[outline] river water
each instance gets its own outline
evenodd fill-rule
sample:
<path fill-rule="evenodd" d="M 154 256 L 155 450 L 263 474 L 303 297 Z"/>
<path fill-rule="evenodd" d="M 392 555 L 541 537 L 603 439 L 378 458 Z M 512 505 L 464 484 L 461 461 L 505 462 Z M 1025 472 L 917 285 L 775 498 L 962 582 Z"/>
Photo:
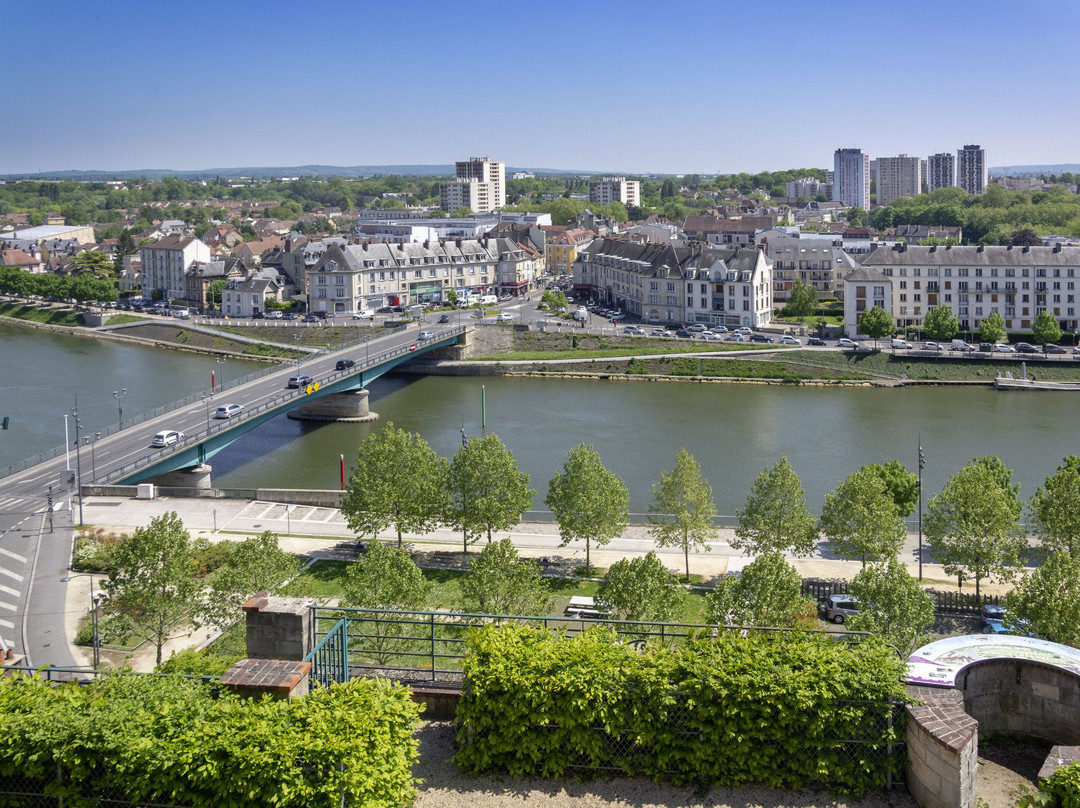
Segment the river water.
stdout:
<path fill-rule="evenodd" d="M 335 488 L 339 483 L 339 455 L 350 469 L 360 441 L 389 422 L 422 435 L 440 455 L 449 457 L 460 445 L 462 427 L 469 437 L 492 431 L 500 436 L 530 476 L 540 511 L 549 479 L 560 469 L 569 450 L 579 443 L 593 443 L 607 466 L 624 479 L 631 493 L 631 511 L 646 512 L 661 471 L 672 469 L 680 446 L 693 453 L 711 482 L 720 514 L 734 515 L 759 472 L 786 455 L 803 482 L 810 507 L 818 512 L 826 492 L 862 464 L 898 459 L 914 471 L 920 435 L 926 458 L 923 487 L 927 497 L 940 490 L 948 476 L 974 457 L 995 453 L 1013 470 L 1024 497 L 1030 496 L 1067 453 L 1080 453 L 1073 431 L 1078 398 L 1067 393 L 1003 392 L 981 387 L 860 388 L 457 377 L 400 377 L 379 379 L 371 387 L 371 407 L 382 419 L 370 424 L 319 424 L 293 421 L 281 416 L 250 432 L 213 459 L 213 484 L 223 487 Z M 84 430 L 115 424 L 117 413 L 113 390 L 126 387 L 125 413 L 130 415 L 208 388 L 211 372 L 223 369 L 210 357 L 65 336 L 18 327 L 0 326 L 0 415 L 12 415 L 12 429 L 0 434 L 0 466 L 63 443 L 63 415 L 70 412 L 76 391 Z M 261 366 L 231 360 L 224 369 L 228 380 Z"/>

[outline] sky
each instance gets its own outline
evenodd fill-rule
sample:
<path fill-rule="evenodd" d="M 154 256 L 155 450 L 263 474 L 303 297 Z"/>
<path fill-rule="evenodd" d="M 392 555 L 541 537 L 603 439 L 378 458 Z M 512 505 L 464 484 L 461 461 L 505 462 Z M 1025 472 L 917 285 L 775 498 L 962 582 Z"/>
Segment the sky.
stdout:
<path fill-rule="evenodd" d="M 989 165 L 1080 163 L 1079 1 L 1073 0 L 909 0 L 901 4 L 870 0 L 812 2 L 721 0 L 511 3 L 506 0 L 315 0 L 305 3 L 270 0 L 188 0 L 181 4 L 139 0 L 62 0 L 21 4 L 0 0 L 0 18 L 25 35 L 4 61 L 0 175 L 55 170 L 203 169 L 252 166 L 443 164 L 486 155 L 509 166 L 623 173 L 734 173 L 806 167 L 831 168 L 835 148 L 859 147 L 873 157 L 953 152 L 971 142 L 985 147 Z"/>

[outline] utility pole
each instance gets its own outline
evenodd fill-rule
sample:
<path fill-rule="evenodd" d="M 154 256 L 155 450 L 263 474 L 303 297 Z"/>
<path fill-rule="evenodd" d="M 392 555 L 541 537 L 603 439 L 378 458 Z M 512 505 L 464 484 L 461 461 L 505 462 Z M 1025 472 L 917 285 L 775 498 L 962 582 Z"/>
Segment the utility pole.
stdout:
<path fill-rule="evenodd" d="M 918 576 L 920 583 L 923 579 L 923 547 L 922 524 L 922 473 L 925 463 L 925 457 L 921 443 L 921 432 L 919 436 L 918 455 L 918 493 L 919 497 L 918 502 L 918 566 L 919 572 Z"/>

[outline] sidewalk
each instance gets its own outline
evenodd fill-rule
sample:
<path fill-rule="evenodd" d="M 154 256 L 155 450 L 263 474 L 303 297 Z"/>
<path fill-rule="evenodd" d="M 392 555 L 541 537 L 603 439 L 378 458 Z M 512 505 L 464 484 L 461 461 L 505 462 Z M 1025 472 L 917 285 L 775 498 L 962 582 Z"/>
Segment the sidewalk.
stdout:
<path fill-rule="evenodd" d="M 281 548 L 298 555 L 333 557 L 336 544 L 357 539 L 337 509 L 302 505 L 287 507 L 281 503 L 225 499 L 171 499 L 137 500 L 118 497 L 91 497 L 85 502 L 86 522 L 108 532 L 127 533 L 168 512 L 176 512 L 193 537 L 215 541 L 239 541 L 269 530 L 281 536 Z M 561 548 L 558 525 L 552 522 L 525 522 L 494 536 L 496 540 L 510 536 L 522 557 L 557 557 L 568 567 L 585 564 L 585 547 L 579 542 Z M 655 551 L 669 569 L 679 574 L 684 571 L 684 558 L 680 548 L 657 548 L 646 525 L 630 525 L 620 538 L 603 547 L 593 547 L 590 554 L 592 565 L 604 568 L 623 558 Z M 689 559 L 690 572 L 710 580 L 741 570 L 752 559 L 729 545 L 735 531 L 731 527 L 721 528 L 716 541 L 710 543 L 710 552 L 691 552 Z M 90 582 L 102 576 L 79 575 L 67 584 L 64 611 L 68 638 L 74 638 L 80 619 L 90 611 Z M 862 566 L 857 562 L 816 557 L 791 560 L 803 578 L 852 578 Z M 461 553 L 461 534 L 442 527 L 427 534 L 403 534 L 403 539 L 418 550 Z M 153 670 L 156 650 L 149 643 L 130 655 L 102 650 L 101 659 L 113 665 L 127 665 L 140 672 Z M 169 640 L 163 648 L 163 660 L 184 647 L 202 647 L 214 638 L 210 631 L 203 630 Z M 943 588 L 955 588 L 955 580 L 946 575 L 941 565 L 923 563 L 923 578 Z M 913 576 L 918 575 L 914 536 L 909 536 L 906 567 Z M 74 656 L 88 666 L 92 661 L 92 649 L 72 646 Z M 378 538 L 394 542 L 397 532 L 385 531 Z M 984 584 L 983 591 L 993 594 L 1003 588 Z M 470 545 L 470 553 L 479 553 L 483 544 Z"/>

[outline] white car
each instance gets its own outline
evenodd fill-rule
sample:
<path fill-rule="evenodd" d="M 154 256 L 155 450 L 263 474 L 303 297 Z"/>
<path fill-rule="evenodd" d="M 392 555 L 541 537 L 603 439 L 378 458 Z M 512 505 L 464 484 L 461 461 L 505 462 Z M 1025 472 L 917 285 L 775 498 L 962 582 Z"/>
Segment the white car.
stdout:
<path fill-rule="evenodd" d="M 150 445 L 155 448 L 163 448 L 185 440 L 185 433 L 174 430 L 167 430 L 156 433 Z"/>
<path fill-rule="evenodd" d="M 851 339 L 847 338 L 839 338 L 837 343 L 838 347 L 843 348 L 849 348 L 854 349 L 859 347 L 859 343 Z"/>
<path fill-rule="evenodd" d="M 686 330 L 697 333 L 701 333 L 706 331 L 707 329 L 705 325 L 701 323 L 694 323 L 687 326 Z"/>
<path fill-rule="evenodd" d="M 1003 353 L 1016 353 L 1016 349 L 1012 345 L 1003 343 L 995 344 L 994 352 Z"/>
<path fill-rule="evenodd" d="M 283 312 L 280 310 L 272 310 L 266 313 L 266 318 L 276 320 L 283 319 Z"/>
<path fill-rule="evenodd" d="M 364 309 L 362 310 L 358 310 L 352 315 L 352 319 L 356 320 L 367 319 L 373 319 L 375 315 L 374 309 Z"/>
<path fill-rule="evenodd" d="M 700 334 L 700 339 L 708 341 L 721 341 L 722 339 L 721 335 L 710 331 L 706 331 Z"/>
<path fill-rule="evenodd" d="M 498 321 L 510 321 L 514 319 L 513 315 L 509 313 L 499 313 L 495 319 Z"/>
<path fill-rule="evenodd" d="M 724 334 L 728 333 L 728 327 L 721 325 L 712 327 L 711 332 L 718 334 Z"/>
<path fill-rule="evenodd" d="M 802 344 L 801 340 L 793 336 L 789 335 L 783 335 L 780 339 L 780 344 L 797 346 L 801 346 Z"/>
<path fill-rule="evenodd" d="M 633 325 L 624 327 L 624 333 L 631 335 L 644 335 L 645 333 L 644 329 Z"/>
<path fill-rule="evenodd" d="M 941 352 L 942 348 L 940 344 L 932 341 L 924 342 L 923 349 L 924 350 Z"/>
<path fill-rule="evenodd" d="M 748 336 L 753 333 L 752 328 L 745 326 L 736 329 L 735 333 L 741 334 L 745 336 Z"/>
<path fill-rule="evenodd" d="M 740 343 L 745 341 L 743 334 L 737 333 L 732 333 L 723 337 L 723 341 L 728 342 L 736 342 Z"/>
<path fill-rule="evenodd" d="M 663 337 L 668 336 L 668 332 L 663 327 L 653 328 L 650 332 L 652 336 L 656 336 Z"/>
<path fill-rule="evenodd" d="M 433 339 L 434 335 L 432 331 L 428 330 L 419 331 L 418 338 L 420 341 L 424 341 Z"/>
<path fill-rule="evenodd" d="M 215 412 L 214 419 L 227 419 L 243 413 L 243 405 L 237 404 L 229 404 L 225 405 L 219 406 Z"/>

